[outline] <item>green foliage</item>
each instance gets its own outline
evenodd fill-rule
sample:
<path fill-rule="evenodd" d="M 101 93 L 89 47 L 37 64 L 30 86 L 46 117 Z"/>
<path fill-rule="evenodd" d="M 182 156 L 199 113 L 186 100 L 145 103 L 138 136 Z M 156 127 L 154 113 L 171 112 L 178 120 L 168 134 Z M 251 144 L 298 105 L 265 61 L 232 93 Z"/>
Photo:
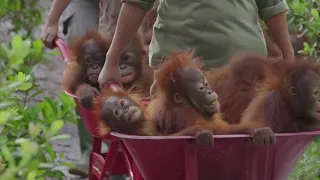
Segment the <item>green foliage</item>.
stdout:
<path fill-rule="evenodd" d="M 320 180 L 319 176 L 320 172 L 320 140 L 318 137 L 318 139 L 314 141 L 306 151 L 302 158 L 297 165 L 296 168 L 291 175 L 289 179 L 290 180 Z"/>
<path fill-rule="evenodd" d="M 24 40 L 18 35 L 14 35 L 10 44 L 5 43 L 1 43 L 0 48 L 0 59 L 1 77 L 0 82 L 6 81 L 6 76 L 4 75 L 9 75 L 8 79 L 12 79 L 12 75 L 13 75 L 19 72 L 24 72 L 27 74 L 31 74 L 35 67 L 35 65 L 42 61 L 46 58 L 43 51 L 43 45 L 40 39 L 33 41 L 28 40 Z"/>
<path fill-rule="evenodd" d="M 38 95 L 42 94 L 35 82 L 32 73 L 36 64 L 40 62 L 44 55 L 42 44 L 40 40 L 31 41 L 29 40 L 23 40 L 20 36 L 15 35 L 9 44 L 1 44 L 0 51 L 0 60 L 1 64 L 0 75 L 0 167 L 0 179 L 13 180 L 23 180 L 44 179 L 44 177 L 53 176 L 62 179 L 64 174 L 53 169 L 58 165 L 71 165 L 66 163 L 62 164 L 59 160 L 63 155 L 62 153 L 57 157 L 56 153 L 52 147 L 51 140 L 60 140 L 67 139 L 71 136 L 67 134 L 60 134 L 60 131 L 66 121 L 76 123 L 76 116 L 73 110 L 76 106 L 73 99 L 64 93 L 59 94 L 59 100 L 53 100 L 45 96 L 43 101 L 33 106 L 27 105 Z"/>
<path fill-rule="evenodd" d="M 287 0 L 290 10 L 287 16 L 289 25 L 289 30 L 292 32 L 298 32 L 302 34 L 302 35 L 306 35 L 309 40 L 311 44 L 310 47 L 307 43 L 303 44 L 305 45 L 305 49 L 301 53 L 315 58 L 319 58 L 320 54 L 320 18 L 319 14 L 320 10 L 320 1 L 318 0 Z"/>
<path fill-rule="evenodd" d="M 8 22 L 8 21 L 14 26 L 11 30 L 12 32 L 20 34 L 23 38 L 29 37 L 33 35 L 34 30 L 42 23 L 42 10 L 39 6 L 38 4 L 41 0 L 1 0 L 0 3 L 0 22 Z"/>
<path fill-rule="evenodd" d="M 319 60 L 320 54 L 320 19 L 319 15 L 320 9 L 320 0 L 287 0 L 288 5 L 290 10 L 287 16 L 288 19 L 289 29 L 290 32 L 296 32 L 307 37 L 311 44 L 310 46 L 306 43 L 304 44 L 305 48 L 301 53 L 305 55 L 313 57 Z M 320 139 L 315 140 L 307 150 L 291 175 L 289 180 L 320 180 L 319 176 L 320 174 Z"/>

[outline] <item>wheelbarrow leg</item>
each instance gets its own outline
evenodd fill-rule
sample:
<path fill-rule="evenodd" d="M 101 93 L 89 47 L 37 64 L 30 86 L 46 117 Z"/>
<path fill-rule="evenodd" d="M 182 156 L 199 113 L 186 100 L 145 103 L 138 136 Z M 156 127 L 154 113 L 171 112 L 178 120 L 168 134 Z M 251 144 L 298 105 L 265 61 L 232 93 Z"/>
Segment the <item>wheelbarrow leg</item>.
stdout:
<path fill-rule="evenodd" d="M 95 153 L 100 154 L 101 152 L 102 139 L 94 137 L 93 138 L 92 145 L 92 149 L 90 154 L 89 169 L 89 180 L 97 180 L 98 178 L 94 175 L 93 170 L 93 153 Z"/>
<path fill-rule="evenodd" d="M 185 151 L 185 170 L 186 180 L 198 180 L 198 171 L 197 156 L 197 152 L 196 148 L 195 148 L 191 146 L 189 147 L 187 147 Z"/>
<path fill-rule="evenodd" d="M 109 148 L 105 158 L 105 164 L 103 168 L 100 180 L 103 180 L 105 178 L 110 179 L 110 178 L 112 171 L 113 166 L 114 168 L 115 161 L 117 157 L 118 153 L 117 151 L 119 143 L 119 141 L 117 140 L 112 140 L 112 141 Z"/>
<path fill-rule="evenodd" d="M 130 176 L 130 180 L 143 180 L 143 178 L 140 173 L 139 168 L 138 170 L 137 166 L 133 160 L 130 154 L 125 146 L 121 140 L 120 145 L 120 146 L 123 151 L 123 155 L 125 159 L 128 171 Z"/>

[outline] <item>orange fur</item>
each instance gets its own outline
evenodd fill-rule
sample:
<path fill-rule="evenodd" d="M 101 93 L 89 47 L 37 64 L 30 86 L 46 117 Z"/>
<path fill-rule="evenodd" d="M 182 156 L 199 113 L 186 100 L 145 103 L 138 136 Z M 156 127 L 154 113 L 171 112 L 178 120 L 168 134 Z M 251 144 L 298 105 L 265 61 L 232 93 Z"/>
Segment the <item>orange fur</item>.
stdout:
<path fill-rule="evenodd" d="M 194 53 L 192 52 L 175 53 L 164 61 L 157 70 L 156 75 L 157 91 L 155 96 L 148 105 L 148 112 L 152 118 L 156 121 L 157 125 L 158 131 L 164 134 L 185 135 L 195 135 L 196 133 L 205 129 L 217 134 L 234 133 L 244 131 L 241 126 L 234 125 L 230 125 L 224 121 L 219 113 L 215 114 L 214 117 L 210 117 L 209 119 L 197 109 L 186 104 L 174 104 L 172 98 L 173 95 L 176 90 L 170 82 L 172 77 L 179 78 L 178 72 L 184 68 L 188 67 L 190 68 L 194 68 L 202 72 L 204 72 L 201 67 L 200 59 L 193 56 Z"/>
<path fill-rule="evenodd" d="M 82 53 L 82 47 L 87 41 L 92 39 L 97 42 L 102 48 L 100 49 L 105 49 L 105 53 L 107 52 L 109 47 L 112 41 L 108 38 L 103 38 L 98 32 L 92 31 L 88 31 L 82 38 L 76 39 L 75 40 L 71 42 L 70 48 L 70 52 L 72 56 L 73 60 L 71 64 L 67 64 L 65 69 L 63 78 L 62 83 L 62 87 L 65 89 L 69 89 L 74 92 L 75 92 L 80 85 L 84 83 L 88 83 L 89 82 L 85 82 L 86 74 L 83 67 L 82 66 L 83 58 L 80 54 Z"/>
<path fill-rule="evenodd" d="M 260 88 L 264 81 L 273 81 L 274 78 L 276 78 L 276 70 L 273 70 L 272 64 L 278 60 L 260 55 L 252 54 L 247 54 L 240 56 L 236 56 L 232 58 L 230 63 L 220 68 L 213 69 L 206 73 L 207 78 L 209 83 L 214 91 L 218 94 L 219 98 L 220 106 L 220 112 L 223 114 L 226 121 L 232 124 L 236 124 L 240 122 L 240 119 L 243 112 L 249 104 L 251 100 L 255 97 L 257 88 Z"/>
<path fill-rule="evenodd" d="M 87 31 L 87 32 L 82 38 L 76 39 L 75 40 L 71 42 L 69 49 L 70 49 L 70 52 L 74 59 L 78 64 L 81 64 L 83 60 L 83 57 L 79 57 L 79 56 L 82 52 L 82 47 L 88 40 L 92 39 L 98 43 L 100 47 L 103 47 L 100 49 L 105 49 L 105 52 L 106 54 L 111 44 L 111 37 L 105 37 L 101 36 L 98 32 L 94 31 Z"/>
<path fill-rule="evenodd" d="M 283 99 L 283 96 L 289 92 L 283 90 L 284 79 L 288 77 L 289 73 L 296 72 L 302 72 L 309 70 L 314 72 L 319 75 L 319 70 L 317 66 L 313 63 L 309 61 L 296 61 L 295 63 L 291 63 L 287 61 L 278 61 L 274 66 L 280 70 L 276 78 L 271 81 L 265 82 L 261 87 L 261 89 L 257 89 L 258 94 L 251 102 L 247 108 L 244 112 L 242 117 L 241 122 L 244 125 L 249 129 L 252 129 L 264 127 L 271 127 L 273 131 L 278 132 L 296 132 L 306 128 L 306 124 L 303 124 L 303 122 L 295 121 L 295 118 L 292 113 L 290 108 L 287 104 Z M 296 79 L 289 79 L 293 84 Z M 306 108 L 301 106 L 300 108 Z"/>
<path fill-rule="evenodd" d="M 149 96 L 150 87 L 153 81 L 153 70 L 148 64 L 148 51 L 149 53 L 148 47 L 145 41 L 144 36 L 138 35 L 136 35 L 132 41 L 138 41 L 139 45 L 138 45 L 133 42 L 131 46 L 136 46 L 131 48 L 141 48 L 138 50 L 142 52 L 140 66 L 137 70 L 136 68 L 137 74 L 133 81 L 127 84 L 123 84 L 124 89 L 128 91 L 130 93 L 139 93 L 141 97 L 145 98 Z M 129 52 L 131 47 L 129 47 L 128 53 Z M 138 46 L 140 47 L 135 47 Z"/>

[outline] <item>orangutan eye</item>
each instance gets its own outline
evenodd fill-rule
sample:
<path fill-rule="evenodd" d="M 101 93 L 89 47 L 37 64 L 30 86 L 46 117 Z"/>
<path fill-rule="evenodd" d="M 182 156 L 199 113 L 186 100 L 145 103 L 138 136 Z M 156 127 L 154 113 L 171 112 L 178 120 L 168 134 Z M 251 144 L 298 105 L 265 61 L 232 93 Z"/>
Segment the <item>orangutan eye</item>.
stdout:
<path fill-rule="evenodd" d="M 120 105 L 123 107 L 125 104 L 123 100 L 121 102 L 120 100 Z"/>
<path fill-rule="evenodd" d="M 205 86 L 208 87 L 209 86 L 208 83 L 205 83 Z"/>
<path fill-rule="evenodd" d="M 85 60 L 85 64 L 90 65 L 94 62 L 93 61 L 91 57 L 85 57 L 84 62 Z"/>
<path fill-rule="evenodd" d="M 131 62 L 132 58 L 131 56 L 127 55 L 124 57 L 124 62 L 127 63 Z"/>
<path fill-rule="evenodd" d="M 116 112 L 114 112 L 116 116 L 118 116 L 120 112 L 118 109 L 116 110 L 114 111 Z"/>
<path fill-rule="evenodd" d="M 204 89 L 203 85 L 201 88 L 200 86 L 200 90 L 203 90 Z"/>
<path fill-rule="evenodd" d="M 290 90 L 293 95 L 297 94 L 296 93 L 296 91 L 294 87 L 291 87 Z"/>
<path fill-rule="evenodd" d="M 319 91 L 315 91 L 314 94 L 316 96 L 318 96 Z"/>

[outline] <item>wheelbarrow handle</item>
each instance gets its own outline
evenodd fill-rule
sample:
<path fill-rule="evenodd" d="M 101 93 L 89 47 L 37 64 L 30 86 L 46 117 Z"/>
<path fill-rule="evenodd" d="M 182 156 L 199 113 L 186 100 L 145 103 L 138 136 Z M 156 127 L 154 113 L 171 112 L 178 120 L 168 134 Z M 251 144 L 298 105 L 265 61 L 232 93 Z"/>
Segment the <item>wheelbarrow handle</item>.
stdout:
<path fill-rule="evenodd" d="M 110 88 L 111 90 L 115 92 L 119 92 L 124 91 L 121 87 L 114 82 L 112 81 L 110 81 L 106 86 L 106 88 Z"/>
<path fill-rule="evenodd" d="M 62 39 L 57 36 L 54 40 L 53 42 L 53 46 L 56 47 L 58 47 L 59 50 L 63 59 L 65 62 L 66 63 L 68 64 L 72 62 L 72 59 L 69 52 L 68 48 L 66 44 Z"/>

